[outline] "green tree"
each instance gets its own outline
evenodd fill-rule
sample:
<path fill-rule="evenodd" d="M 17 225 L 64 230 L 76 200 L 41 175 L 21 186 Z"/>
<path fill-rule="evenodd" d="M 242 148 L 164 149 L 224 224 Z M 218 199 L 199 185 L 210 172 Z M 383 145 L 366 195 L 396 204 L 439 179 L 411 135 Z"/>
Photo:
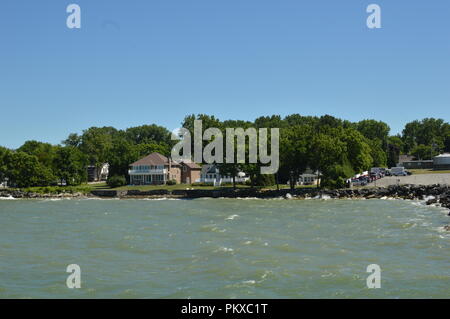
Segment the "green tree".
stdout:
<path fill-rule="evenodd" d="M 128 140 L 135 144 L 145 144 L 160 143 L 164 143 L 168 145 L 172 145 L 171 132 L 165 128 L 154 124 L 150 125 L 144 125 L 136 127 L 129 128 L 124 132 Z"/>
<path fill-rule="evenodd" d="M 89 161 L 90 165 L 94 165 L 96 167 L 98 174 L 97 178 L 99 179 L 102 165 L 108 161 L 108 156 L 112 147 L 114 138 L 120 134 L 115 128 L 109 127 L 104 127 L 100 128 L 92 127 L 82 132 L 84 133 L 81 137 L 81 143 L 79 147 L 82 152 L 86 155 Z"/>
<path fill-rule="evenodd" d="M 313 132 L 311 127 L 307 125 L 300 125 L 298 126 L 290 127 L 282 129 L 280 141 L 280 174 L 284 180 L 288 179 L 291 189 L 293 190 L 295 186 L 295 181 L 298 179 L 299 175 L 303 173 L 311 163 L 311 141 Z"/>
<path fill-rule="evenodd" d="M 87 172 L 86 168 L 88 163 L 86 156 L 78 149 L 72 146 L 65 146 L 67 147 L 57 146 L 53 164 L 54 168 L 54 173 L 61 183 L 66 182 L 66 185 L 79 185 L 84 182 L 87 182 Z"/>
<path fill-rule="evenodd" d="M 49 168 L 40 163 L 37 157 L 33 155 L 30 155 L 24 152 L 7 152 L 4 157 L 4 164 L 6 167 L 6 176 L 9 180 L 10 185 L 22 188 L 24 187 L 43 186 L 47 186 L 55 182 L 55 178 Z"/>
<path fill-rule="evenodd" d="M 152 153 L 149 148 L 144 150 L 140 149 L 147 144 L 136 145 L 124 138 L 116 138 L 113 142 L 108 154 L 107 159 L 108 164 L 109 162 L 109 176 L 128 176 L 128 169 L 130 164 L 134 162 L 140 158 Z"/>
<path fill-rule="evenodd" d="M 428 160 L 432 159 L 432 156 L 435 156 L 439 154 L 436 150 L 432 149 L 432 147 L 433 146 L 420 144 L 421 145 L 418 145 L 412 149 L 411 154 L 412 155 L 414 156 L 416 160 Z"/>
<path fill-rule="evenodd" d="M 387 162 L 387 166 L 390 167 L 395 167 L 399 161 L 399 156 L 404 147 L 403 146 L 403 142 L 400 136 L 390 136 L 388 139 L 388 147 Z"/>
<path fill-rule="evenodd" d="M 386 143 L 390 132 L 390 127 L 385 123 L 381 121 L 371 120 L 372 119 L 367 119 L 356 123 L 356 128 L 362 135 L 368 139 L 373 140 L 377 139 L 384 144 Z"/>
<path fill-rule="evenodd" d="M 53 162 L 55 155 L 55 147 L 49 143 L 45 143 L 32 140 L 30 141 L 26 141 L 21 147 L 17 149 L 17 151 L 26 153 L 30 155 L 33 155 L 37 157 L 40 163 L 41 163 L 48 168 L 53 169 Z"/>
<path fill-rule="evenodd" d="M 311 168 L 320 171 L 322 176 L 321 186 L 331 184 L 333 179 L 337 178 L 336 174 L 337 170 L 334 166 L 344 164 L 347 149 L 346 148 L 346 144 L 337 137 L 320 133 L 313 136 L 311 147 L 312 154 L 311 155 Z M 344 175 L 343 178 L 348 177 Z"/>
<path fill-rule="evenodd" d="M 341 133 L 342 139 L 346 144 L 346 151 L 347 149 L 346 157 L 348 160 L 347 164 L 351 165 L 352 169 L 357 172 L 361 172 L 370 169 L 374 161 L 371 155 L 372 151 L 371 146 L 367 143 L 370 143 L 362 134 L 357 131 L 353 129 L 346 129 Z"/>
<path fill-rule="evenodd" d="M 79 147 L 82 141 L 82 137 L 75 133 L 73 133 L 69 135 L 67 139 L 62 142 L 62 144 L 66 146 Z"/>
<path fill-rule="evenodd" d="M 6 176 L 7 170 L 7 163 L 6 161 L 9 156 L 9 154 L 12 152 L 8 149 L 3 147 L 0 147 L 0 182 L 1 184 L 4 180 Z"/>
<path fill-rule="evenodd" d="M 416 146 L 421 145 L 431 146 L 438 151 L 445 150 L 445 143 L 450 130 L 450 126 L 442 119 L 426 118 L 421 121 L 417 120 L 406 124 L 402 134 L 402 139 L 404 143 L 404 153 L 410 153 Z"/>

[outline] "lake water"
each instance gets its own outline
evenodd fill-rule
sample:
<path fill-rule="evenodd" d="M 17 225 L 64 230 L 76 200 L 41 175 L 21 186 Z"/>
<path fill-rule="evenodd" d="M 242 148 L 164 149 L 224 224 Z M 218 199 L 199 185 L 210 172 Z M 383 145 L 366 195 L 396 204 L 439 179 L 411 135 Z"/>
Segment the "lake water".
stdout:
<path fill-rule="evenodd" d="M 450 233 L 444 231 L 442 226 L 450 224 L 446 209 L 427 207 L 418 202 L 390 200 L 276 200 L 236 199 L 160 200 L 0 200 L 0 298 L 356 298 L 450 298 Z M 381 289 L 368 289 L 366 285 L 366 267 L 372 263 L 381 266 Z M 66 267 L 70 264 L 78 264 L 81 268 L 81 289 L 68 289 Z"/>

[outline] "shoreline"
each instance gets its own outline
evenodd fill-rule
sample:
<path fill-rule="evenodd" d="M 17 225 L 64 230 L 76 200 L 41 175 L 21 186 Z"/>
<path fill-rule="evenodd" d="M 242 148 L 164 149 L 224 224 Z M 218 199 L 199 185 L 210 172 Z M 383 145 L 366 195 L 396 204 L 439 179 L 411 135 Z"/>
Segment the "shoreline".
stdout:
<path fill-rule="evenodd" d="M 171 198 L 176 199 L 217 198 L 246 198 L 269 199 L 281 198 L 294 200 L 309 199 L 384 199 L 391 198 L 395 199 L 426 200 L 427 205 L 435 205 L 450 209 L 450 186 L 437 184 L 435 185 L 393 185 L 386 187 L 380 187 L 349 189 L 342 189 L 332 190 L 309 188 L 310 189 L 301 188 L 293 190 L 288 189 L 276 190 L 238 189 L 235 190 L 228 188 L 220 190 L 203 190 L 199 189 L 185 190 L 175 190 L 171 191 L 162 189 L 149 191 L 127 190 L 123 191 L 117 190 L 95 190 L 88 193 L 64 193 L 54 194 L 49 193 L 45 194 L 29 192 L 18 190 L 0 189 L 0 198 L 23 199 L 48 199 L 81 198 L 97 198 L 140 199 L 144 198 L 155 199 Z"/>
<path fill-rule="evenodd" d="M 128 190 L 124 191 L 112 190 L 95 190 L 88 193 L 75 193 L 43 194 L 26 192 L 18 190 L 12 190 L 4 189 L 0 190 L 0 200 L 31 199 L 144 199 L 156 200 L 187 199 L 213 198 L 218 199 L 228 198 L 243 199 L 272 199 L 301 200 L 316 199 L 320 200 L 331 199 L 376 199 L 385 200 L 389 199 L 425 201 L 425 205 L 431 205 L 444 208 L 450 210 L 450 187 L 447 185 L 393 185 L 386 187 L 380 187 L 349 189 L 326 190 L 316 189 L 298 189 L 293 190 L 288 189 L 278 190 L 238 189 L 208 190 L 156 190 L 148 191 Z M 443 227 L 445 231 L 450 231 L 450 224 Z"/>

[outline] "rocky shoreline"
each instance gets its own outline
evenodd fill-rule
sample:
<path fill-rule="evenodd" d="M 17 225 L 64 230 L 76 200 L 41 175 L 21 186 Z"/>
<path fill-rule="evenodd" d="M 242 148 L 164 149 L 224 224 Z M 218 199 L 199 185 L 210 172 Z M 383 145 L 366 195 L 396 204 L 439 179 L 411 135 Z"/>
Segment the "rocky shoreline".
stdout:
<path fill-rule="evenodd" d="M 389 187 L 325 190 L 310 188 L 300 188 L 292 191 L 288 189 L 278 190 L 236 189 L 229 188 L 218 190 L 203 190 L 199 189 L 173 190 L 174 191 L 164 190 L 141 191 L 135 190 L 122 191 L 112 190 L 95 190 L 88 194 L 78 193 L 43 194 L 6 189 L 0 190 L 0 199 L 52 199 L 75 198 L 79 199 L 86 198 L 120 198 L 124 199 L 139 198 L 171 198 L 184 199 L 207 198 L 258 198 L 262 199 L 281 198 L 296 200 L 307 199 L 311 198 L 318 199 L 388 199 L 425 200 L 427 205 L 434 205 L 450 209 L 450 187 L 446 185 L 429 185 L 425 186 L 415 185 L 394 185 Z M 446 231 L 450 231 L 450 225 L 444 227 Z"/>
<path fill-rule="evenodd" d="M 232 188 L 226 188 L 218 190 L 191 189 L 170 191 L 165 189 L 148 191 L 128 190 L 121 191 L 115 190 L 95 190 L 88 194 L 79 192 L 75 193 L 44 194 L 5 189 L 0 190 L 0 198 L 29 199 L 82 198 L 183 198 L 187 199 L 202 198 L 255 198 L 268 199 L 272 198 L 301 199 L 309 198 L 324 199 L 356 199 L 360 198 L 369 199 L 383 199 L 388 198 L 418 200 L 426 200 L 427 205 L 437 205 L 450 209 L 450 187 L 446 185 L 429 185 L 425 186 L 413 185 L 395 185 L 387 187 L 328 190 L 310 188 L 299 188 L 292 191 L 288 189 L 276 190 L 262 190 L 246 188 L 233 190 Z"/>

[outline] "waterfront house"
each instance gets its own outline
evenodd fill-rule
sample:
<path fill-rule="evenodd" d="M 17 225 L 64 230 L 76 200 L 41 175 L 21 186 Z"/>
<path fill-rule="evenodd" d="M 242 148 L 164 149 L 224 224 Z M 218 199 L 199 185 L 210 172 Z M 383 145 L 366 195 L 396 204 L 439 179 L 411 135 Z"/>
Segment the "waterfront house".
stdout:
<path fill-rule="evenodd" d="M 109 163 L 105 163 L 101 165 L 101 166 L 97 168 L 96 166 L 92 165 L 88 166 L 87 169 L 88 178 L 88 182 L 94 182 L 105 181 L 108 179 L 109 171 Z"/>
<path fill-rule="evenodd" d="M 219 169 L 216 165 L 212 164 L 204 164 L 201 170 L 201 175 L 200 182 L 214 185 L 219 186 L 223 183 L 233 183 L 233 176 L 225 176 L 221 175 Z M 235 178 L 235 183 L 245 183 L 250 178 L 243 172 L 239 172 Z"/>
<path fill-rule="evenodd" d="M 309 169 L 306 169 L 304 173 L 299 176 L 297 183 L 299 185 L 318 185 L 320 182 L 320 175 L 318 171 L 314 171 L 308 168 Z"/>
<path fill-rule="evenodd" d="M 177 184 L 181 183 L 181 164 L 170 159 L 161 154 L 155 152 L 131 164 L 128 172 L 130 179 L 130 185 L 161 185 L 166 183 L 171 180 L 175 181 Z"/>
<path fill-rule="evenodd" d="M 179 164 L 181 164 L 181 182 L 185 184 L 191 184 L 196 182 L 200 182 L 201 176 L 201 167 L 195 163 L 187 161 L 183 161 Z"/>

